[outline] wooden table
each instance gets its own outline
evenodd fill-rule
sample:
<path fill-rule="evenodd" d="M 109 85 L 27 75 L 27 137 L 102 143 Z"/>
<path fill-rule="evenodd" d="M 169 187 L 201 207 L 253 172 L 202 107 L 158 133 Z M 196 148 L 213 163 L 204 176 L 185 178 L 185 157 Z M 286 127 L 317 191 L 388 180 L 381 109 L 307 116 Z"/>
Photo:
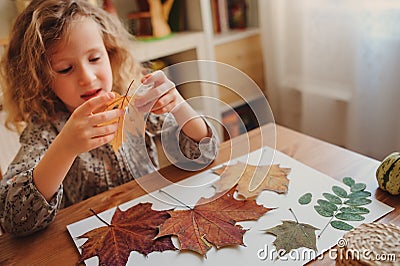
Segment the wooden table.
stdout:
<path fill-rule="evenodd" d="M 92 206 L 98 213 L 145 194 L 135 180 L 62 210 L 58 214 L 54 222 L 47 229 L 24 238 L 13 238 L 7 234 L 0 237 L 0 265 L 75 265 L 79 258 L 79 254 L 66 228 L 67 225 L 93 215 L 88 210 Z M 352 176 L 374 187 L 378 187 L 375 177 L 375 172 L 379 162 L 364 156 L 280 126 L 276 126 L 276 132 L 277 140 L 276 149 L 311 167 L 339 180 L 346 176 Z M 257 150 L 260 146 L 260 134 L 274 135 L 275 130 L 272 125 L 267 125 L 223 143 L 220 147 L 220 152 L 214 163 L 210 167 L 223 163 L 229 159 L 232 147 L 236 150 L 247 152 L 240 148 L 246 143 L 245 139 L 250 139 L 250 150 Z M 384 217 L 379 221 L 385 223 L 392 223 L 400 226 L 400 197 L 391 196 L 377 188 L 372 194 L 375 198 L 397 209 Z M 178 181 L 197 173 L 184 172 L 172 166 L 161 169 L 161 173 L 173 181 Z M 156 189 L 164 186 L 166 184 L 154 184 L 155 175 L 142 176 L 142 180 Z M 335 265 L 334 261 L 325 256 L 324 260 L 313 261 L 310 265 Z"/>

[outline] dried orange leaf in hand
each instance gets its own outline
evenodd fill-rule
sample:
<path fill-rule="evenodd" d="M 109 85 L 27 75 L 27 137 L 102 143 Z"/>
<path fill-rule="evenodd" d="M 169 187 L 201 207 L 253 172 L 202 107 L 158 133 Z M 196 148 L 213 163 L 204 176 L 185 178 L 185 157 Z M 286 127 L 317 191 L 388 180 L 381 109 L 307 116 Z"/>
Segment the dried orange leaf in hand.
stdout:
<path fill-rule="evenodd" d="M 213 245 L 219 248 L 232 245 L 244 245 L 243 240 L 243 236 L 246 231 L 239 225 L 235 225 L 237 221 L 256 220 L 271 209 L 258 204 L 253 200 L 236 200 L 233 196 L 235 188 L 223 193 L 215 194 L 212 198 L 201 198 L 193 209 L 168 211 L 171 217 L 164 222 L 161 226 L 160 231 L 157 237 L 172 235 L 177 235 L 182 250 L 192 250 L 204 256 L 211 247 Z"/>
<path fill-rule="evenodd" d="M 291 170 L 290 168 L 281 168 L 279 164 L 269 165 L 261 165 L 259 166 L 247 164 L 238 161 L 236 164 L 224 166 L 213 172 L 221 176 L 220 180 L 214 183 L 214 186 L 218 192 L 224 191 L 237 184 L 237 191 L 239 196 L 245 198 L 250 198 L 257 197 L 260 192 L 264 190 L 270 190 L 279 193 L 286 193 L 288 190 L 289 179 L 287 177 Z M 264 180 L 258 188 L 250 192 L 249 187 L 250 182 L 254 175 L 261 175 L 265 176 Z"/>
<path fill-rule="evenodd" d="M 109 103 L 104 111 L 116 109 L 127 110 L 127 113 L 117 118 L 106 123 L 100 125 L 104 125 L 118 122 L 118 128 L 113 139 L 110 143 L 113 148 L 114 152 L 117 152 L 119 148 L 122 144 L 124 137 L 124 129 L 134 135 L 143 137 L 145 129 L 144 114 L 138 111 L 137 107 L 133 104 L 135 96 L 128 96 L 126 95 L 122 96 L 115 92 L 113 92 L 115 95 L 115 99 Z"/>
<path fill-rule="evenodd" d="M 155 251 L 176 250 L 170 238 L 166 237 L 154 239 L 158 232 L 158 226 L 170 217 L 167 211 L 156 211 L 151 209 L 152 203 L 140 203 L 124 211 L 117 208 L 114 214 L 110 225 L 97 228 L 90 231 L 77 238 L 89 238 L 81 247 L 82 251 L 81 262 L 94 256 L 99 256 L 99 265 L 125 265 L 128 260 L 131 251 L 137 251 L 145 255 Z"/>

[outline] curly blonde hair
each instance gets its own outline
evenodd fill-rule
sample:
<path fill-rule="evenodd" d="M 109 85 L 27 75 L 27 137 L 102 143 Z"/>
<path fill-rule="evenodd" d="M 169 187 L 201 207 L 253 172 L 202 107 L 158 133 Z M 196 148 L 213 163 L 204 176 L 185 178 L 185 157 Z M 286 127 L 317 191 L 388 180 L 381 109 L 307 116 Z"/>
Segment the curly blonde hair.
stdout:
<path fill-rule="evenodd" d="M 17 17 L 11 33 L 9 46 L 2 59 L 1 66 L 2 85 L 4 96 L 4 108 L 7 112 L 6 127 L 11 128 L 18 128 L 33 116 L 40 121 L 49 121 L 56 112 L 58 100 L 51 88 L 51 83 L 54 76 L 47 51 L 52 44 L 67 37 L 69 33 L 71 22 L 80 17 L 91 17 L 99 26 L 110 61 L 113 75 L 113 90 L 120 93 L 124 91 L 133 77 L 137 76 L 140 71 L 129 50 L 129 34 L 117 17 L 109 14 L 100 8 L 96 7 L 84 0 L 33 0 L 27 8 Z"/>

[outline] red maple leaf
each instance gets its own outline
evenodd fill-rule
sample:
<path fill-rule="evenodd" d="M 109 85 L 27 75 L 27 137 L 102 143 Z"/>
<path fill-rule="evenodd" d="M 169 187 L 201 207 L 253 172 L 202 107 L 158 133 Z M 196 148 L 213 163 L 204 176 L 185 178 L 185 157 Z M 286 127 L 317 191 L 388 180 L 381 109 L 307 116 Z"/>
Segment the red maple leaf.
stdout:
<path fill-rule="evenodd" d="M 94 256 L 99 256 L 99 265 L 125 265 L 128 260 L 131 251 L 137 251 L 142 254 L 146 255 L 154 251 L 176 250 L 172 242 L 170 237 L 166 237 L 154 239 L 158 232 L 159 225 L 169 218 L 167 211 L 156 211 L 151 209 L 152 203 L 140 203 L 122 212 L 118 207 L 114 214 L 110 225 L 105 226 L 94 229 L 78 237 L 79 238 L 89 238 L 81 247 L 82 251 L 81 262 Z"/>
<path fill-rule="evenodd" d="M 233 196 L 236 186 L 224 193 L 219 193 L 210 198 L 201 198 L 197 203 L 195 207 L 189 210 L 181 210 L 167 211 L 172 216 L 161 225 L 160 231 L 157 237 L 161 237 L 175 234 L 178 238 L 182 249 L 192 250 L 204 256 L 213 244 L 218 248 L 233 245 L 244 245 L 243 240 L 243 236 L 246 231 L 239 225 L 235 225 L 237 221 L 256 220 L 271 209 L 258 204 L 253 200 L 236 200 Z"/>

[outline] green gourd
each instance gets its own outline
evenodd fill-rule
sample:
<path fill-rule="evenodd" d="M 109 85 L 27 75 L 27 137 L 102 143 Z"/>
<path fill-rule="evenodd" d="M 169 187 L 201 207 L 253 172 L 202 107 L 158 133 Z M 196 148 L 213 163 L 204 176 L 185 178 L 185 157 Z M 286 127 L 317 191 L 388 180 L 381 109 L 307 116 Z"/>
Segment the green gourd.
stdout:
<path fill-rule="evenodd" d="M 400 195 L 400 152 L 394 152 L 389 155 L 383 160 L 379 166 L 376 171 L 376 176 L 379 186 L 382 190 L 386 191 L 393 195 Z"/>

